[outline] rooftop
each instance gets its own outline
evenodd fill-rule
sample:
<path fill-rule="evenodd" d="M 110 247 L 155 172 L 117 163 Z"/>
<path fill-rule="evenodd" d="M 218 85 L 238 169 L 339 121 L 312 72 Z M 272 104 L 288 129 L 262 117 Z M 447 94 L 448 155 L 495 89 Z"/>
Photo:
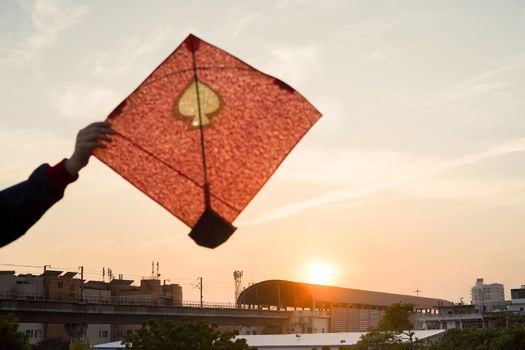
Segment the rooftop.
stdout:
<path fill-rule="evenodd" d="M 396 302 L 411 303 L 415 304 L 417 308 L 426 308 L 430 309 L 439 306 L 452 305 L 454 303 L 441 299 L 398 294 L 330 286 L 318 285 L 282 280 L 269 280 L 257 283 L 245 289 L 240 295 L 238 299 L 238 304 L 265 305 L 288 307 L 311 308 L 315 302 L 318 307 L 320 303 L 333 303 L 387 307 Z"/>
<path fill-rule="evenodd" d="M 342 332 L 340 333 L 324 333 L 302 334 L 287 334 L 265 335 L 242 335 L 235 337 L 239 339 L 245 339 L 250 347 L 255 347 L 259 349 L 273 349 L 292 348 L 296 349 L 301 348 L 305 348 L 310 349 L 315 347 L 319 348 L 323 346 L 336 347 L 343 345 L 353 345 L 357 343 L 360 337 L 367 332 Z M 416 330 L 414 332 L 416 339 L 427 339 L 439 336 L 443 334 L 446 330 Z M 115 342 L 95 345 L 95 349 L 100 350 L 110 350 L 123 349 L 126 347 L 119 341 Z"/>

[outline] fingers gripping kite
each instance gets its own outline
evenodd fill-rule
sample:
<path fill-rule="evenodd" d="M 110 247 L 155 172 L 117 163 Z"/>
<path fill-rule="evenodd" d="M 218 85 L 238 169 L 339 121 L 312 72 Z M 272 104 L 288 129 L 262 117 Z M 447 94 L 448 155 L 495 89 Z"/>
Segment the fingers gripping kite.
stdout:
<path fill-rule="evenodd" d="M 225 242 L 237 228 L 231 224 L 270 177 L 291 150 L 321 115 L 306 99 L 285 83 L 255 69 L 224 51 L 190 34 L 182 44 L 159 65 L 108 117 L 115 134 L 111 143 L 106 148 L 94 150 L 94 155 L 135 186 L 192 228 L 189 235 L 198 245 L 214 248 Z"/>

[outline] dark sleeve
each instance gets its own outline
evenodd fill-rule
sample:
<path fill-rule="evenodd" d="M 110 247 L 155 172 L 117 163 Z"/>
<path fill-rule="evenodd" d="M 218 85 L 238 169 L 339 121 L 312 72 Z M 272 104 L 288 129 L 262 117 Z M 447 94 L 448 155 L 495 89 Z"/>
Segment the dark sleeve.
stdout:
<path fill-rule="evenodd" d="M 4 190 L 0 192 L 0 247 L 5 245 L 15 240 L 24 234 L 33 224 L 37 222 L 48 209 L 55 203 L 62 198 L 67 184 L 75 181 L 78 176 L 74 178 L 69 175 L 65 169 L 64 160 L 53 167 L 46 164 L 42 165 L 35 170 L 27 180 Z"/>

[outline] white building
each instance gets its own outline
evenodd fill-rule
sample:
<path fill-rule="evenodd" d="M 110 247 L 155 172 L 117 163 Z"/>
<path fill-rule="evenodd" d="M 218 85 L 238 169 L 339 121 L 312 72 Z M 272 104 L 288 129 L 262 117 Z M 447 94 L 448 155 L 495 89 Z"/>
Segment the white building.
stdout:
<path fill-rule="evenodd" d="M 458 304 L 456 305 L 439 307 L 438 312 L 426 313 L 416 313 L 416 319 L 417 323 L 422 325 L 422 329 L 440 329 L 444 330 L 458 328 L 458 329 L 475 328 L 481 328 L 485 326 L 483 314 L 480 310 L 480 307 L 476 305 L 466 305 Z"/>
<path fill-rule="evenodd" d="M 519 312 L 521 313 L 525 312 L 525 285 L 522 285 L 521 288 L 515 289 L 511 289 L 511 301 L 509 307 L 509 311 L 514 312 Z"/>
<path fill-rule="evenodd" d="M 44 339 L 45 325 L 42 323 L 20 323 L 18 329 L 19 332 L 25 333 L 28 339 L 29 344 L 34 345 L 43 340 Z"/>
<path fill-rule="evenodd" d="M 249 346 L 262 350 L 286 350 L 290 349 L 297 350 L 306 350 L 326 348 L 333 350 L 337 350 L 342 346 L 350 346 L 356 344 L 365 332 L 342 332 L 338 333 L 322 333 L 300 334 L 285 334 L 263 335 L 245 335 L 237 336 L 238 339 L 245 339 Z M 426 341 L 442 336 L 445 330 L 415 330 L 413 336 L 417 339 Z M 118 350 L 125 349 L 125 345 L 119 341 L 111 343 L 94 345 L 95 350 Z M 407 337 L 403 336 L 404 340 L 408 341 Z"/>
<path fill-rule="evenodd" d="M 496 306 L 505 304 L 504 289 L 504 285 L 497 283 L 485 284 L 483 278 L 478 278 L 475 285 L 471 289 L 472 304 L 481 306 L 483 312 L 491 311 Z"/>

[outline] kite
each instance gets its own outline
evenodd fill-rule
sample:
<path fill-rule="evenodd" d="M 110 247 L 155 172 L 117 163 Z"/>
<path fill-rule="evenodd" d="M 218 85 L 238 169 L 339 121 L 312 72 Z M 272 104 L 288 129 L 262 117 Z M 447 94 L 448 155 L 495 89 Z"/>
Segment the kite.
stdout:
<path fill-rule="evenodd" d="M 226 52 L 190 34 L 133 92 L 110 113 L 107 119 L 116 133 L 108 147 L 94 151 L 95 156 L 191 228 L 190 236 L 198 245 L 214 248 L 225 242 L 237 229 L 231 224 L 271 176 L 288 154 L 321 115 L 308 101 L 286 83 L 259 71 Z"/>

